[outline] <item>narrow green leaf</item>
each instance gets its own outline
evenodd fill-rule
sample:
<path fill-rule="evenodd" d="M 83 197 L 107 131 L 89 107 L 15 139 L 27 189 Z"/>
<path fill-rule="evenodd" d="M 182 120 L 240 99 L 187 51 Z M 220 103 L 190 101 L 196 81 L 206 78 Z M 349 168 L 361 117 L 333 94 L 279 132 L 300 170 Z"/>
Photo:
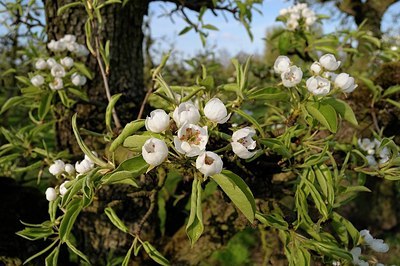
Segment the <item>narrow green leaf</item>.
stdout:
<path fill-rule="evenodd" d="M 196 177 L 192 184 L 192 191 L 191 196 L 190 213 L 188 221 L 186 227 L 186 232 L 190 240 L 192 247 L 196 241 L 199 239 L 204 229 L 202 218 L 201 199 L 202 192 L 201 183 Z"/>
<path fill-rule="evenodd" d="M 288 228 L 288 224 L 280 215 L 275 213 L 271 214 L 263 214 L 259 212 L 256 212 L 255 217 L 255 218 L 263 224 L 267 226 L 268 226 L 282 230 L 287 230 Z"/>
<path fill-rule="evenodd" d="M 68 205 L 64 216 L 61 222 L 59 229 L 60 238 L 62 242 L 66 242 L 69 236 L 71 230 L 74 224 L 77 217 L 82 209 L 82 201 L 79 199 L 75 199 Z"/>
<path fill-rule="evenodd" d="M 87 263 L 90 265 L 91 264 L 89 258 L 79 250 L 68 240 L 65 241 L 67 242 L 65 242 L 70 250 L 72 251 Z"/>
<path fill-rule="evenodd" d="M 106 174 L 101 180 L 103 184 L 128 183 L 135 186 L 139 186 L 134 179 L 135 178 L 146 172 L 149 165 L 147 164 L 141 155 L 135 157 L 128 159 L 121 163 L 115 170 L 110 173 Z"/>
<path fill-rule="evenodd" d="M 41 99 L 41 102 L 38 109 L 38 115 L 40 120 L 44 120 L 45 116 L 46 116 L 50 109 L 54 93 L 53 92 L 49 92 L 49 93 L 44 94 Z"/>
<path fill-rule="evenodd" d="M 204 29 L 212 30 L 216 31 L 220 30 L 215 26 L 210 24 L 206 24 L 202 26 Z"/>
<path fill-rule="evenodd" d="M 247 95 L 247 99 L 251 99 L 263 101 L 267 100 L 278 101 L 287 101 L 290 97 L 288 93 L 284 91 L 271 87 L 266 87 L 268 88 L 264 88 L 256 90 Z"/>
<path fill-rule="evenodd" d="M 123 261 L 121 265 L 124 266 L 128 266 L 130 259 L 132 251 L 134 247 L 134 243 L 136 242 L 133 242 L 126 255 L 125 256 Z"/>
<path fill-rule="evenodd" d="M 15 96 L 10 98 L 9 98 L 2 106 L 0 110 L 0 115 L 11 108 L 18 106 L 27 100 L 29 100 L 25 97 L 21 96 Z"/>
<path fill-rule="evenodd" d="M 146 141 L 152 137 L 152 135 L 135 135 L 127 137 L 123 143 L 123 146 L 130 149 L 132 151 L 137 152 L 141 152 L 143 146 Z"/>
<path fill-rule="evenodd" d="M 194 28 L 192 26 L 188 26 L 186 27 L 179 32 L 178 34 L 179 36 L 183 35 L 188 32 L 192 29 Z"/>
<path fill-rule="evenodd" d="M 52 252 L 45 258 L 45 266 L 54 266 L 58 265 L 58 257 L 60 248 L 59 247 L 55 247 Z"/>
<path fill-rule="evenodd" d="M 238 176 L 232 172 L 227 170 L 223 170 L 221 174 L 217 174 L 212 176 L 212 178 L 222 189 L 232 201 L 235 205 L 245 216 L 253 224 L 256 209 L 255 205 L 255 201 L 252 193 L 250 189 L 244 181 Z"/>
<path fill-rule="evenodd" d="M 264 137 L 264 132 L 261 126 L 257 121 L 257 120 L 250 115 L 246 113 L 240 109 L 233 109 L 234 112 L 241 116 L 249 122 L 258 130 L 262 137 L 263 135 Z"/>
<path fill-rule="evenodd" d="M 400 92 L 400 85 L 394 85 L 396 86 L 392 86 L 384 90 L 383 97 L 387 97 L 387 96 Z"/>
<path fill-rule="evenodd" d="M 156 250 L 149 242 L 146 241 L 142 243 L 143 245 L 143 247 L 147 254 L 157 263 L 164 266 L 169 266 L 170 264 L 168 260 L 163 256 L 162 257 L 161 253 Z"/>
<path fill-rule="evenodd" d="M 117 215 L 111 207 L 106 207 L 104 211 L 107 216 L 110 220 L 117 228 L 126 233 L 129 233 L 129 231 L 125 224 L 123 222 Z"/>
<path fill-rule="evenodd" d="M 74 62 L 74 65 L 77 70 L 88 78 L 91 79 L 93 79 L 93 75 L 91 71 L 87 68 L 85 64 L 77 62 Z"/>
<path fill-rule="evenodd" d="M 306 179 L 301 179 L 309 190 L 311 197 L 312 197 L 316 207 L 321 214 L 322 214 L 325 219 L 328 219 L 329 215 L 329 213 L 324 201 L 318 191 L 312 183 Z"/>
<path fill-rule="evenodd" d="M 106 126 L 109 132 L 113 132 L 112 128 L 111 127 L 112 115 L 112 111 L 116 103 L 122 95 L 122 93 L 114 95 L 113 95 L 107 106 L 105 118 Z"/>
<path fill-rule="evenodd" d="M 132 122 L 131 122 L 126 125 L 119 136 L 111 143 L 110 147 L 110 151 L 112 152 L 116 150 L 125 140 L 126 138 L 130 136 L 134 133 L 139 130 L 145 125 L 145 121 L 143 120 L 137 120 Z"/>
<path fill-rule="evenodd" d="M 57 239 L 47 247 L 41 251 L 37 253 L 25 260 L 23 264 L 25 265 L 26 264 L 36 258 L 42 255 L 48 251 L 54 246 L 56 245 L 56 243 L 60 240 L 58 239 Z"/>
<path fill-rule="evenodd" d="M 75 7 L 81 5 L 83 6 L 83 3 L 81 2 L 72 2 L 74 3 L 70 3 L 63 6 L 59 8 L 57 12 L 57 16 L 60 16 L 61 15 L 69 9 L 73 7 Z"/>

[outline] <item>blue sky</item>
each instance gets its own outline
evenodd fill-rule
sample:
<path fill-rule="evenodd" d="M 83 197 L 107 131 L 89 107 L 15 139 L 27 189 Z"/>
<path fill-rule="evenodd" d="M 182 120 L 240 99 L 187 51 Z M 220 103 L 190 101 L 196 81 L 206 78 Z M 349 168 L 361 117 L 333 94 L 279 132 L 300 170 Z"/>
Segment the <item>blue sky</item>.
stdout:
<path fill-rule="evenodd" d="M 265 0 L 261 7 L 262 15 L 255 13 L 251 27 L 254 37 L 253 43 L 249 38 L 243 26 L 232 18 L 228 13 L 228 22 L 221 16 L 215 17 L 211 12 L 207 12 L 204 17 L 205 21 L 218 27 L 220 31 L 211 31 L 207 41 L 211 45 L 216 45 L 216 50 L 225 49 L 233 56 L 240 51 L 244 51 L 253 54 L 262 54 L 264 45 L 263 40 L 267 28 L 274 25 L 280 25 L 280 22 L 275 22 L 275 19 L 281 9 L 292 5 L 292 1 L 278 0 Z M 156 41 L 156 47 L 160 50 L 168 50 L 173 44 L 176 50 L 183 52 L 184 57 L 193 55 L 199 50 L 204 49 L 197 34 L 192 31 L 182 36 L 177 35 L 187 24 L 177 16 L 174 16 L 174 24 L 169 17 L 160 17 L 165 11 L 165 9 L 170 10 L 174 8 L 174 5 L 157 2 L 153 2 L 150 7 L 152 36 Z M 391 7 L 385 16 L 384 20 L 383 29 L 390 25 L 392 13 L 400 13 L 400 1 Z M 329 20 L 329 22 L 324 24 L 324 32 L 330 32 L 335 31 L 339 26 L 337 21 Z M 329 10 L 325 7 L 316 9 L 318 14 L 329 14 Z"/>

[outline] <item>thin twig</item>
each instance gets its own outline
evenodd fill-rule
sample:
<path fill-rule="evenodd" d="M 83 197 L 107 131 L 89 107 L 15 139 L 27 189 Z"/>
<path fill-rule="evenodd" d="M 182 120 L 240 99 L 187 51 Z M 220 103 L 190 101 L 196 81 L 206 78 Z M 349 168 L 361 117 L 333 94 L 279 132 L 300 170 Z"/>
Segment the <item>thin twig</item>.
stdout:
<path fill-rule="evenodd" d="M 149 197 L 150 201 L 150 206 L 146 213 L 145 214 L 142 218 L 137 228 L 134 233 L 135 235 L 140 236 L 140 233 L 143 226 L 154 210 L 155 209 L 156 201 L 157 190 L 153 190 L 151 196 Z"/>
<path fill-rule="evenodd" d="M 148 89 L 143 101 L 140 108 L 139 113 L 137 117 L 137 119 L 141 119 L 142 116 L 144 111 L 145 106 L 148 100 L 148 99 L 153 91 L 153 87 L 155 86 L 153 86 Z"/>
<path fill-rule="evenodd" d="M 99 48 L 100 47 L 98 35 L 96 35 L 95 38 L 95 47 L 96 57 L 101 73 L 107 98 L 110 103 L 111 99 L 111 95 L 108 80 L 107 75 L 104 69 L 103 63 L 101 60 Z M 122 128 L 120 121 L 116 112 L 115 108 L 112 109 L 112 114 L 115 125 L 117 129 L 118 129 Z M 94 29 L 94 21 L 92 24 L 92 28 Z"/>

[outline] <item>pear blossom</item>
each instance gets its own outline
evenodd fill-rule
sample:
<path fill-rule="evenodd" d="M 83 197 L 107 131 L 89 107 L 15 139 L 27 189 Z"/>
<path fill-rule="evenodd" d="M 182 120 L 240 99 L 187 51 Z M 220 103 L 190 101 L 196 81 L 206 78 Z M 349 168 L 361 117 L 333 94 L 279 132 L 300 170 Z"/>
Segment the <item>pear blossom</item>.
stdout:
<path fill-rule="evenodd" d="M 54 58 L 49 58 L 49 60 L 48 58 L 46 62 L 48 66 L 50 68 L 51 68 L 56 65 L 58 64 Z"/>
<path fill-rule="evenodd" d="M 234 132 L 232 136 L 232 140 L 231 144 L 233 152 L 240 158 L 244 159 L 248 159 L 252 157 L 256 154 L 256 151 L 251 151 L 249 150 L 254 150 L 256 147 L 256 142 L 252 138 L 255 134 L 256 133 L 254 129 L 249 127 L 245 127 Z"/>
<path fill-rule="evenodd" d="M 67 193 L 68 189 L 66 186 L 70 181 L 66 180 L 68 181 L 64 181 L 60 186 L 59 191 L 61 196 L 63 196 Z"/>
<path fill-rule="evenodd" d="M 71 43 L 72 43 L 76 42 L 76 36 L 71 34 L 67 34 L 59 40 L 62 42 Z"/>
<path fill-rule="evenodd" d="M 230 113 L 228 116 L 227 111 L 227 109 L 221 100 L 217 98 L 214 98 L 207 102 L 207 103 L 204 108 L 204 113 L 207 118 L 211 121 L 216 123 L 221 124 L 225 123 L 230 117 Z"/>
<path fill-rule="evenodd" d="M 363 266 L 367 266 L 369 265 L 368 262 L 364 261 L 365 260 L 360 259 L 361 253 L 361 248 L 359 247 L 354 247 L 350 252 L 352 255 L 353 259 L 353 263 L 354 265 Z"/>
<path fill-rule="evenodd" d="M 208 133 L 207 126 L 201 127 L 197 125 L 191 124 L 184 124 L 178 131 L 176 136 L 174 138 L 174 143 L 176 150 L 180 153 L 184 154 L 189 157 L 193 157 L 198 155 L 205 151 L 206 145 L 208 141 Z"/>
<path fill-rule="evenodd" d="M 326 79 L 319 76 L 315 76 L 317 77 L 311 77 L 306 81 L 306 85 L 309 92 L 310 92 L 314 95 L 320 96 L 324 96 L 328 94 L 330 91 L 330 84 L 329 80 Z"/>
<path fill-rule="evenodd" d="M 200 114 L 197 107 L 190 101 L 186 102 L 181 103 L 178 107 L 176 107 L 173 113 L 173 119 L 179 128 L 180 127 L 185 123 L 190 124 L 197 124 L 200 120 Z"/>
<path fill-rule="evenodd" d="M 278 56 L 274 64 L 274 69 L 275 73 L 280 74 L 281 74 L 287 70 L 288 69 L 289 69 L 291 61 L 290 60 L 287 56 Z"/>
<path fill-rule="evenodd" d="M 64 57 L 64 58 L 60 60 L 61 65 L 65 66 L 67 69 L 71 68 L 74 64 L 74 60 L 70 57 Z"/>
<path fill-rule="evenodd" d="M 44 59 L 38 59 L 35 64 L 35 68 L 39 70 L 43 70 L 47 68 L 48 66 L 48 65 Z"/>
<path fill-rule="evenodd" d="M 75 48 L 74 52 L 76 55 L 77 56 L 81 57 L 85 57 L 89 55 L 89 50 L 83 45 L 78 44 Z"/>
<path fill-rule="evenodd" d="M 341 62 L 336 60 L 335 56 L 331 54 L 326 54 L 321 57 L 320 56 L 319 62 L 326 70 L 333 71 L 337 70 L 339 67 Z"/>
<path fill-rule="evenodd" d="M 287 29 L 291 31 L 293 31 L 299 26 L 298 19 L 290 18 L 292 19 L 289 19 L 286 23 Z"/>
<path fill-rule="evenodd" d="M 358 144 L 360 148 L 364 151 L 365 151 L 370 155 L 376 154 L 375 153 L 375 148 L 376 142 L 372 141 L 371 140 L 367 138 L 362 138 L 364 139 L 358 139 Z"/>
<path fill-rule="evenodd" d="M 386 253 L 389 249 L 389 248 L 388 244 L 384 243 L 385 242 L 381 239 L 374 239 L 369 243 L 369 247 L 376 252 L 382 253 Z"/>
<path fill-rule="evenodd" d="M 374 238 L 373 237 L 370 233 L 369 230 L 363 229 L 365 230 L 361 230 L 360 232 L 360 236 L 363 237 L 364 241 L 368 244 L 372 242 Z"/>
<path fill-rule="evenodd" d="M 377 164 L 375 157 L 372 155 L 367 155 L 366 158 L 369 166 L 376 166 Z"/>
<path fill-rule="evenodd" d="M 310 69 L 314 76 L 315 75 L 320 75 L 322 71 L 322 67 L 320 63 L 318 62 L 314 62 L 310 67 Z"/>
<path fill-rule="evenodd" d="M 379 160 L 379 164 L 383 164 L 389 161 L 390 157 L 390 152 L 388 148 L 386 147 L 385 147 L 381 149 L 378 155 L 379 155 L 380 159 Z"/>
<path fill-rule="evenodd" d="M 65 164 L 64 171 L 71 175 L 75 173 L 75 169 L 73 165 L 71 164 Z"/>
<path fill-rule="evenodd" d="M 88 172 L 94 168 L 94 164 L 90 159 L 86 158 L 85 159 L 79 162 L 79 161 L 75 163 L 75 169 L 79 174 L 83 174 Z"/>
<path fill-rule="evenodd" d="M 323 72 L 321 76 L 325 78 L 331 80 L 329 81 L 334 81 L 338 75 L 332 72 L 326 71 L 324 72 Z"/>
<path fill-rule="evenodd" d="M 77 73 L 73 73 L 75 74 L 72 74 L 71 79 L 72 83 L 76 86 L 81 86 L 85 85 L 87 80 L 86 77 Z"/>
<path fill-rule="evenodd" d="M 49 171 L 50 173 L 55 176 L 59 175 L 64 171 L 65 163 L 61 160 L 55 160 L 53 164 L 51 166 L 50 164 Z"/>
<path fill-rule="evenodd" d="M 65 50 L 66 48 L 66 43 L 62 41 L 58 41 L 52 40 L 47 44 L 48 49 L 55 52 L 61 52 Z"/>
<path fill-rule="evenodd" d="M 63 80 L 60 78 L 55 78 L 49 85 L 50 89 L 54 90 L 58 90 L 63 89 L 64 85 L 63 84 Z"/>
<path fill-rule="evenodd" d="M 144 159 L 149 165 L 153 166 L 157 166 L 161 164 L 165 161 L 168 156 L 168 148 L 165 142 L 162 140 L 155 138 L 151 138 L 146 141 L 142 147 L 142 155 Z"/>
<path fill-rule="evenodd" d="M 196 162 L 196 168 L 206 177 L 218 174 L 222 171 L 223 165 L 222 159 L 215 153 L 214 152 L 206 151 L 197 157 Z"/>
<path fill-rule="evenodd" d="M 37 87 L 38 87 L 44 84 L 44 80 L 43 76 L 39 75 L 34 75 L 36 76 L 32 77 L 30 81 L 31 81 L 32 85 L 36 86 Z"/>
<path fill-rule="evenodd" d="M 46 198 L 46 200 L 50 201 L 48 202 L 53 201 L 57 198 L 57 194 L 55 189 L 51 187 L 48 187 L 45 192 Z"/>
<path fill-rule="evenodd" d="M 346 73 L 342 73 L 338 75 L 337 76 L 334 80 L 335 85 L 340 88 L 343 92 L 348 93 L 349 93 L 353 92 L 358 85 L 356 84 L 354 84 L 354 78 L 349 76 L 350 75 Z"/>
<path fill-rule="evenodd" d="M 150 116 L 147 116 L 145 122 L 145 126 L 147 130 L 155 133 L 159 133 L 164 131 L 168 129 L 169 128 L 170 118 L 169 116 L 164 110 L 160 109 L 155 109 L 157 110 L 153 110 L 150 114 Z"/>
<path fill-rule="evenodd" d="M 66 73 L 64 67 L 58 64 L 54 65 L 53 65 L 51 69 L 51 75 L 56 78 L 60 78 L 64 77 Z"/>
<path fill-rule="evenodd" d="M 299 67 L 295 66 L 290 66 L 285 72 L 281 73 L 282 82 L 285 87 L 293 87 L 300 83 L 302 79 L 303 72 L 302 71 Z"/>

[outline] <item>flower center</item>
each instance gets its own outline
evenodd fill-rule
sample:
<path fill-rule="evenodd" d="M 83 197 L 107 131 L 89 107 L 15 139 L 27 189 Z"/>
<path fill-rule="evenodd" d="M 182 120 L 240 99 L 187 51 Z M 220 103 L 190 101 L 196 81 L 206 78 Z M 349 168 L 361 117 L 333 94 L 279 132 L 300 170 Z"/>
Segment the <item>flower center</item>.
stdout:
<path fill-rule="evenodd" d="M 285 73 L 285 79 L 289 80 L 290 81 L 294 81 L 296 78 L 296 76 L 294 72 L 292 71 L 288 71 L 290 72 Z"/>
<path fill-rule="evenodd" d="M 154 153 L 155 151 L 155 144 L 153 143 L 148 143 L 150 144 L 146 145 L 146 151 L 149 153 Z"/>
<path fill-rule="evenodd" d="M 191 128 L 186 128 L 185 133 L 180 139 L 181 141 L 185 141 L 191 144 L 198 145 L 200 144 L 201 140 L 200 136 L 200 132 L 199 130 L 195 130 Z"/>
<path fill-rule="evenodd" d="M 206 165 L 212 165 L 214 161 L 214 159 L 206 155 L 205 158 L 204 162 L 205 162 Z"/>
<path fill-rule="evenodd" d="M 242 137 L 244 138 L 240 138 L 237 142 L 241 144 L 246 147 L 250 144 L 249 139 L 246 137 Z"/>

